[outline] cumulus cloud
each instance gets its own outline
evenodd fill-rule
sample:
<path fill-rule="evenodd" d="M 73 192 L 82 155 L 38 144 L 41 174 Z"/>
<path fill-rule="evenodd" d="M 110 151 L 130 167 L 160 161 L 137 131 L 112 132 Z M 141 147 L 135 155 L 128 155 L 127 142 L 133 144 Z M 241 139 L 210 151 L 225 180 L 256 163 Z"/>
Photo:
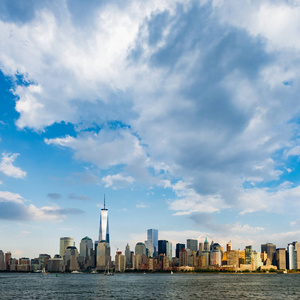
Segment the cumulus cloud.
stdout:
<path fill-rule="evenodd" d="M 13 164 L 16 159 L 19 155 L 18 153 L 13 153 L 15 154 L 9 153 L 4 153 L 6 152 L 2 153 L 2 159 L 0 163 L 0 172 L 1 172 L 10 177 L 19 178 L 23 178 L 27 175 L 25 171 L 21 170 L 22 169 L 13 165 Z"/>
<path fill-rule="evenodd" d="M 39 208 L 32 204 L 27 205 L 24 199 L 21 195 L 5 191 L 0 191 L 0 219 L 9 220 L 39 221 L 54 221 L 56 222 L 61 221 L 66 218 L 70 214 L 80 214 L 84 212 L 80 209 L 72 208 L 60 208 L 58 205 L 46 206 Z"/>
<path fill-rule="evenodd" d="M 135 181 L 133 177 L 129 176 L 124 176 L 121 174 L 118 174 L 114 175 L 108 175 L 102 178 L 102 180 L 105 184 L 105 187 L 109 187 L 111 186 L 114 188 L 112 189 L 122 188 L 126 187 L 130 185 Z"/>
<path fill-rule="evenodd" d="M 179 199 L 169 200 L 169 205 L 171 210 L 176 210 L 177 212 L 173 215 L 188 215 L 195 212 L 202 212 L 211 213 L 219 211 L 231 207 L 227 205 L 220 195 L 208 195 L 202 196 L 195 192 L 194 188 L 191 188 L 189 183 L 181 181 L 176 182 L 172 187 Z"/>
<path fill-rule="evenodd" d="M 79 5 L 60 5 L 54 9 L 44 6 L 35 6 L 35 13 L 18 23 L 10 22 L 2 18 L 0 22 L 0 67 L 6 76 L 23 75 L 27 85 L 16 85 L 13 91 L 17 98 L 16 109 L 20 115 L 16 126 L 41 131 L 56 122 L 71 122 L 85 129 L 94 123 L 100 126 L 101 130 L 77 132 L 77 136 L 69 136 L 45 139 L 45 143 L 73 149 L 75 159 L 92 163 L 101 169 L 107 169 L 114 166 L 122 166 L 130 177 L 154 184 L 169 178 L 178 183 L 171 187 L 177 196 L 176 201 L 170 200 L 170 208 L 180 214 L 189 214 L 197 212 L 214 212 L 236 206 L 243 213 L 258 210 L 268 210 L 269 206 L 258 200 L 270 194 L 256 186 L 279 180 L 282 175 L 281 165 L 288 156 L 298 154 L 297 141 L 293 140 L 298 128 L 296 120 L 300 110 L 298 98 L 300 87 L 299 48 L 298 35 L 300 8 L 287 1 L 250 1 L 245 4 L 236 0 L 226 1 L 130 1 L 122 4 L 117 1 L 93 6 L 84 26 L 80 26 L 75 15 L 82 12 Z M 126 124 L 125 128 L 108 128 L 102 125 L 116 120 L 122 124 Z M 250 183 L 256 189 L 243 191 L 244 182 Z M 154 177 L 158 177 L 157 182 L 149 173 L 149 168 L 153 168 Z M 106 184 L 110 185 L 114 178 L 106 178 Z M 279 155 L 284 149 L 287 156 Z"/>

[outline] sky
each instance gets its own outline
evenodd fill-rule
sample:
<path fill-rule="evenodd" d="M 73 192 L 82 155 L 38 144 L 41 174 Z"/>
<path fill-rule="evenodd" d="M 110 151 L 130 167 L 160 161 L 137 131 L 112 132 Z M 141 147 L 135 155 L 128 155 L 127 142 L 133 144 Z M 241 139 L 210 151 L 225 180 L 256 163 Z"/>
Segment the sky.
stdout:
<path fill-rule="evenodd" d="M 230 239 L 235 250 L 250 245 L 259 252 L 261 243 L 271 242 L 281 247 L 300 239 L 300 44 L 300 0 L 280 0 L 146 0 L 142 1 L 66 0 L 0 0 L 0 250 L 12 252 L 15 257 L 36 257 L 41 253 L 55 254 L 59 252 L 59 237 L 74 236 L 76 247 L 85 235 L 97 241 L 99 229 L 99 217 L 105 193 L 109 217 L 111 248 L 112 256 L 118 248 L 124 252 L 127 242 L 133 251 L 136 242 L 145 241 L 147 228 L 159 229 L 159 238 L 182 244 L 189 238 L 218 242 L 224 247 Z"/>

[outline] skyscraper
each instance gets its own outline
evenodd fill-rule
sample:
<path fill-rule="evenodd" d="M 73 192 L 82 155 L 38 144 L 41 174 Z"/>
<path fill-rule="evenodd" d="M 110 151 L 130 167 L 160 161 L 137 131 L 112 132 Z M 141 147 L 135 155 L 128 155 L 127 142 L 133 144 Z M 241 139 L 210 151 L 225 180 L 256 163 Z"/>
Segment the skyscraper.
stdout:
<path fill-rule="evenodd" d="M 271 243 L 261 244 L 261 253 L 266 252 L 267 256 L 267 260 L 268 259 L 270 264 L 276 265 L 276 245 L 275 245 Z"/>
<path fill-rule="evenodd" d="M 105 208 L 105 195 L 104 196 L 104 207 L 102 210 L 101 208 L 100 216 L 100 220 L 99 237 L 99 242 L 103 241 L 104 239 L 108 244 L 110 243 L 109 238 L 109 231 L 108 214 L 108 209 Z"/>
<path fill-rule="evenodd" d="M 60 255 L 63 259 L 63 257 L 65 253 L 65 249 L 66 251 L 67 247 L 71 246 L 75 246 L 74 239 L 75 238 L 69 237 L 61 237 L 60 240 Z"/>
<path fill-rule="evenodd" d="M 198 250 L 198 240 L 192 239 L 187 239 L 187 249 L 191 249 L 189 250 L 197 252 Z"/>
<path fill-rule="evenodd" d="M 166 255 L 169 259 L 171 262 L 172 258 L 172 244 L 171 242 L 167 242 L 166 245 Z"/>
<path fill-rule="evenodd" d="M 166 245 L 168 241 L 164 240 L 159 240 L 158 243 L 158 255 L 161 254 L 165 254 L 165 255 L 167 254 L 166 249 Z"/>
<path fill-rule="evenodd" d="M 209 244 L 207 238 L 207 236 L 204 243 L 204 251 L 209 251 L 210 249 L 209 248 Z"/>
<path fill-rule="evenodd" d="M 5 270 L 5 266 L 4 253 L 1 249 L 0 252 L 0 271 L 1 271 Z"/>
<path fill-rule="evenodd" d="M 153 257 L 157 257 L 158 249 L 158 230 L 156 229 L 148 229 L 147 232 L 147 240 L 152 242 L 152 243 L 154 250 Z"/>
<path fill-rule="evenodd" d="M 176 246 L 176 257 L 179 258 L 179 254 L 182 248 L 183 250 L 185 248 L 185 244 L 177 243 Z"/>
<path fill-rule="evenodd" d="M 247 264 L 251 264 L 252 262 L 252 251 L 253 253 L 252 246 L 250 245 L 248 246 L 246 246 L 245 249 L 245 263 Z"/>

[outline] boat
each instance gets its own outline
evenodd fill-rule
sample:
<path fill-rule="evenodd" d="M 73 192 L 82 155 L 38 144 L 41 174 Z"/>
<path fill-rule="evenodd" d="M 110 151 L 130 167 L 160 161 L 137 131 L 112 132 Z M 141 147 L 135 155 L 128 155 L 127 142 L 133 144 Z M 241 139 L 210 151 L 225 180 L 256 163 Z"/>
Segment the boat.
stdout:
<path fill-rule="evenodd" d="M 95 270 L 94 270 L 89 273 L 93 274 L 97 274 L 99 273 Z"/>
<path fill-rule="evenodd" d="M 80 272 L 76 270 L 75 270 L 70 273 L 72 274 L 81 274 L 83 272 Z"/>
<path fill-rule="evenodd" d="M 173 271 L 171 271 L 171 274 L 173 274 Z"/>
<path fill-rule="evenodd" d="M 42 275 L 43 274 L 45 275 L 49 273 L 47 271 L 46 273 L 45 267 L 43 267 L 42 271 Z"/>
<path fill-rule="evenodd" d="M 108 261 L 107 268 L 106 270 L 105 268 L 104 275 L 110 276 L 113 276 L 115 274 L 112 272 L 110 272 L 109 263 Z"/>

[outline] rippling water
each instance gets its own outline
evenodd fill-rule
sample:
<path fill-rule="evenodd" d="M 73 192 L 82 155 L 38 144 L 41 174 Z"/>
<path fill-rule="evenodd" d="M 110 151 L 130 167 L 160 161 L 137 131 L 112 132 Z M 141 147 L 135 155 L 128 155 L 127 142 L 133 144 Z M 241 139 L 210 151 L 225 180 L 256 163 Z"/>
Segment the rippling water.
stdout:
<path fill-rule="evenodd" d="M 0 273 L 0 299 L 97 299 L 101 298 L 106 299 L 112 298 L 119 299 L 193 299 L 197 298 L 216 299 L 246 299 L 250 298 L 259 299 L 300 299 L 300 274 L 188 274 L 117 274 L 114 276 L 103 276 L 103 274 L 59 274 L 57 278 L 55 274 L 22 274 Z"/>

